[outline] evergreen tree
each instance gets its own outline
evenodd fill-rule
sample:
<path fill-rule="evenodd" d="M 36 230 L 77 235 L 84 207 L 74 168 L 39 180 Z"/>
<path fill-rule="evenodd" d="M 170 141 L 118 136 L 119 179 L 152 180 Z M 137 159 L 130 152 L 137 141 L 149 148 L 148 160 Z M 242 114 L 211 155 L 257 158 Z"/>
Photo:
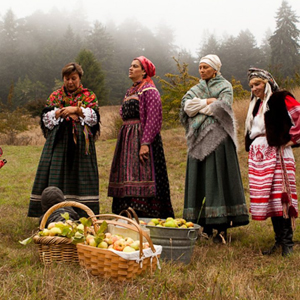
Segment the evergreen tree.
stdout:
<path fill-rule="evenodd" d="M 293 76 L 295 72 L 299 71 L 300 67 L 299 53 L 300 47 L 298 42 L 299 40 L 300 32 L 297 28 L 296 23 L 299 23 L 298 18 L 295 13 L 288 4 L 287 1 L 282 1 L 281 7 L 279 9 L 276 16 L 276 29 L 274 33 L 270 38 L 271 54 L 271 58 L 272 68 L 279 71 L 278 77 L 280 75 L 284 77 Z"/>
<path fill-rule="evenodd" d="M 105 84 L 105 77 L 100 64 L 96 59 L 92 52 L 88 50 L 83 49 L 79 53 L 75 61 L 80 64 L 84 70 L 84 74 L 82 78 L 82 83 L 84 87 L 88 88 L 94 92 L 97 96 L 100 105 L 107 105 L 108 103 L 107 94 L 107 90 Z"/>

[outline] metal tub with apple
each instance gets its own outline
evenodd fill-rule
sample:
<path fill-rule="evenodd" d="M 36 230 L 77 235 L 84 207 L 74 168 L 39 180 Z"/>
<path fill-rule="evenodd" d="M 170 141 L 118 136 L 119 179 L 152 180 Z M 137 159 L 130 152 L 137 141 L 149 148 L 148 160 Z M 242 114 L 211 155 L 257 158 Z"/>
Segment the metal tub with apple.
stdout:
<path fill-rule="evenodd" d="M 150 229 L 150 237 L 154 244 L 159 245 L 163 247 L 161 255 L 161 259 L 169 260 L 175 262 L 181 262 L 186 264 L 190 263 L 196 241 L 198 237 L 198 234 L 200 227 L 198 224 L 194 224 L 194 227 L 188 228 L 180 228 L 160 227 L 156 226 L 146 225 L 146 227 Z M 148 224 L 152 219 L 148 218 L 142 218 L 139 220 L 142 220 Z"/>

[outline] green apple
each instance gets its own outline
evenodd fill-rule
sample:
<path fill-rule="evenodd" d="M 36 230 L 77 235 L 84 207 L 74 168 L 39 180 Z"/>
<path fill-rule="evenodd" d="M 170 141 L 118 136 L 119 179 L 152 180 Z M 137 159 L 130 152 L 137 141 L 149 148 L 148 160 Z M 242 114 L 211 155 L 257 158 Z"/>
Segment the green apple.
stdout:
<path fill-rule="evenodd" d="M 77 227 L 77 230 L 84 231 L 84 225 L 83 224 L 79 224 Z"/>
<path fill-rule="evenodd" d="M 134 241 L 131 245 L 130 243 L 130 247 L 131 247 L 136 250 L 139 250 L 140 248 L 140 242 L 141 241 L 138 240 Z"/>
<path fill-rule="evenodd" d="M 108 248 L 108 244 L 104 241 L 103 241 L 98 244 L 98 248 L 107 249 Z"/>
<path fill-rule="evenodd" d="M 171 217 L 168 217 L 165 221 L 167 222 L 173 220 L 175 220 Z"/>
<path fill-rule="evenodd" d="M 156 225 L 160 224 L 159 223 L 159 220 L 156 218 L 152 219 L 151 222 L 152 222 Z"/>
<path fill-rule="evenodd" d="M 126 246 L 125 248 L 124 246 L 123 252 L 132 253 L 130 252 L 135 252 L 136 250 L 130 246 Z"/>
<path fill-rule="evenodd" d="M 97 247 L 96 242 L 94 238 L 90 238 L 89 243 L 90 246 L 96 247 L 96 245 Z"/>
<path fill-rule="evenodd" d="M 49 235 L 52 236 L 56 236 L 61 234 L 62 233 L 61 229 L 57 227 L 54 227 L 49 230 Z"/>
<path fill-rule="evenodd" d="M 155 226 L 155 223 L 151 221 L 146 224 L 149 226 Z"/>
<path fill-rule="evenodd" d="M 164 227 L 167 227 L 174 228 L 178 227 L 177 223 L 172 219 L 173 220 L 169 220 L 164 223 Z"/>

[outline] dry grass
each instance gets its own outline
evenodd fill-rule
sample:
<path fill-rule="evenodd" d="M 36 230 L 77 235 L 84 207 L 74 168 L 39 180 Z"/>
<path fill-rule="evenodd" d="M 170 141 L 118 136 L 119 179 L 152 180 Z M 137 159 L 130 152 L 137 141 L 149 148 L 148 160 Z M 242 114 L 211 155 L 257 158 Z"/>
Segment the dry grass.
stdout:
<path fill-rule="evenodd" d="M 144 299 L 262 299 L 273 300 L 299 299 L 300 289 L 300 265 L 299 228 L 295 232 L 294 239 L 296 243 L 293 256 L 283 259 L 280 254 L 268 257 L 261 256 L 261 249 L 270 246 L 274 239 L 270 220 L 263 222 L 251 221 L 249 225 L 229 230 L 229 242 L 225 245 L 215 245 L 209 240 L 201 239 L 197 241 L 190 265 L 173 264 L 162 261 L 162 269 L 153 275 L 147 274 L 131 282 L 118 283 L 91 276 L 76 265 L 55 265 L 48 269 L 39 263 L 37 247 L 33 244 L 25 247 L 17 242 L 28 236 L 37 229 L 37 220 L 26 217 L 30 193 L 43 143 L 39 145 L 17 146 L 1 145 L 8 163 L 0 171 L 0 299 Z M 176 216 L 182 216 L 186 159 L 186 146 L 183 128 L 179 127 L 162 132 L 171 190 L 172 202 Z M 111 199 L 106 196 L 109 172 L 116 140 L 107 138 L 111 133 L 109 122 L 113 122 L 113 116 L 118 113 L 118 108 L 101 108 L 102 122 L 102 138 L 96 142 L 100 180 L 100 208 L 102 213 L 111 212 Z M 234 111 L 237 118 L 240 146 L 238 153 L 247 202 L 249 206 L 247 170 L 247 154 L 242 147 L 245 114 L 247 110 L 248 100 L 240 100 L 234 104 Z M 294 149 L 296 161 L 300 162 L 300 150 Z M 299 175 L 297 175 L 298 188 L 300 183 Z"/>

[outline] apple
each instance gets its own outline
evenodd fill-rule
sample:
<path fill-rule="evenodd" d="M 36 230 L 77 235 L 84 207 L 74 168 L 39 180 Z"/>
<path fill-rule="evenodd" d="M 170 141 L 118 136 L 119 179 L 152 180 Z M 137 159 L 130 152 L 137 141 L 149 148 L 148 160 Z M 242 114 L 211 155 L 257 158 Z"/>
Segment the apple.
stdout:
<path fill-rule="evenodd" d="M 118 240 L 113 244 L 113 248 L 118 251 L 123 251 L 124 247 L 125 249 L 125 244 L 124 239 L 120 239 Z"/>
<path fill-rule="evenodd" d="M 111 236 L 112 240 L 112 243 L 114 243 L 118 240 L 122 238 L 118 235 L 113 235 Z"/>
<path fill-rule="evenodd" d="M 108 232 L 106 233 L 105 234 L 106 239 L 107 238 L 111 238 L 112 236 L 112 234 Z"/>
<path fill-rule="evenodd" d="M 155 226 L 155 223 L 151 221 L 146 224 L 149 226 Z"/>
<path fill-rule="evenodd" d="M 130 244 L 130 248 L 131 247 L 136 250 L 139 250 L 140 248 L 140 242 L 141 241 L 138 240 L 134 241 L 134 242 Z"/>
<path fill-rule="evenodd" d="M 98 244 L 98 248 L 107 249 L 108 248 L 108 244 L 104 241 L 103 241 Z"/>
<path fill-rule="evenodd" d="M 113 246 L 113 244 L 112 244 L 108 246 L 108 249 L 114 249 Z"/>
<path fill-rule="evenodd" d="M 144 222 L 146 221 L 140 220 L 140 224 L 142 225 L 146 225 L 148 223 Z"/>
<path fill-rule="evenodd" d="M 127 252 L 128 253 L 137 251 L 135 249 L 129 246 L 125 246 L 123 250 L 123 252 Z"/>
<path fill-rule="evenodd" d="M 164 226 L 167 227 L 175 228 L 178 227 L 178 226 L 174 219 L 170 220 L 169 220 L 164 223 Z"/>
<path fill-rule="evenodd" d="M 179 227 L 180 228 L 189 228 L 184 224 Z"/>
<path fill-rule="evenodd" d="M 52 223 L 49 223 L 47 228 L 50 230 L 51 228 L 55 227 L 56 222 L 55 224 L 55 222 L 50 222 Z"/>
<path fill-rule="evenodd" d="M 113 243 L 113 241 L 111 237 L 108 238 L 109 237 L 104 238 L 103 242 L 104 240 L 108 245 L 112 245 Z"/>
<path fill-rule="evenodd" d="M 95 240 L 94 237 L 92 238 L 90 238 L 89 243 L 90 246 L 96 247 L 97 245 Z"/>
<path fill-rule="evenodd" d="M 152 222 L 156 225 L 160 224 L 159 223 L 159 220 L 156 218 L 152 219 L 151 222 Z"/>
<path fill-rule="evenodd" d="M 166 220 L 166 222 L 173 220 L 174 220 L 172 217 L 168 217 Z"/>
<path fill-rule="evenodd" d="M 52 227 L 49 231 L 49 235 L 52 236 L 60 235 L 62 232 L 60 228 L 56 227 Z"/>
<path fill-rule="evenodd" d="M 194 227 L 194 226 L 193 222 L 186 222 L 186 224 L 185 224 L 188 228 L 193 227 Z"/>
<path fill-rule="evenodd" d="M 134 242 L 134 240 L 132 238 L 128 237 L 127 237 L 123 240 L 125 240 L 125 246 L 128 246 Z"/>

